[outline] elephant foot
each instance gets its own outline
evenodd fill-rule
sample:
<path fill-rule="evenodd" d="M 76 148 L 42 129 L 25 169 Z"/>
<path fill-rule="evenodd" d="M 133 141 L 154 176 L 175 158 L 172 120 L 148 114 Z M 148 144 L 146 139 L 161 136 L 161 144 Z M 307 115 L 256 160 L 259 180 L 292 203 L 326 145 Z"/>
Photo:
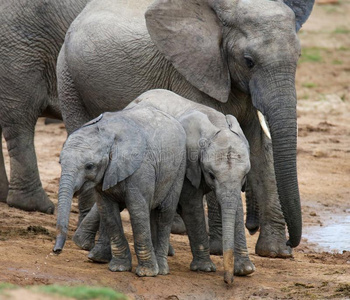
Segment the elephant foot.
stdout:
<path fill-rule="evenodd" d="M 158 275 L 165 275 L 169 274 L 169 268 L 168 263 L 166 258 L 157 258 L 158 268 L 159 268 Z"/>
<path fill-rule="evenodd" d="M 89 253 L 88 255 L 88 259 L 98 263 L 106 263 L 110 262 L 112 258 L 112 254 L 110 245 L 98 244 L 97 243 Z"/>
<path fill-rule="evenodd" d="M 255 271 L 255 267 L 253 263 L 250 261 L 249 257 L 239 257 L 234 259 L 234 275 L 237 276 L 245 276 L 250 274 L 254 272 Z"/>
<path fill-rule="evenodd" d="M 171 229 L 171 233 L 174 234 L 179 234 L 181 235 L 186 234 L 186 227 L 183 220 L 180 215 L 176 213 L 174 217 L 174 218 Z"/>
<path fill-rule="evenodd" d="M 136 269 L 136 274 L 140 277 L 153 277 L 157 275 L 158 275 L 159 271 L 158 265 L 156 261 L 153 263 L 149 263 L 139 264 Z"/>
<path fill-rule="evenodd" d="M 131 256 L 127 258 L 121 258 L 113 257 L 109 263 L 108 267 L 110 271 L 115 272 L 122 272 L 131 271 L 132 269 L 132 265 Z"/>
<path fill-rule="evenodd" d="M 292 253 L 292 248 L 286 245 L 286 240 L 284 232 L 278 236 L 274 230 L 274 235 L 264 235 L 261 230 L 255 249 L 255 253 L 260 256 L 274 258 L 289 258 L 293 256 Z"/>
<path fill-rule="evenodd" d="M 82 249 L 85 250 L 89 251 L 93 249 L 95 245 L 95 237 L 96 233 L 94 232 L 83 232 L 78 226 L 78 228 L 74 234 L 72 239 L 75 244 Z"/>
<path fill-rule="evenodd" d="M 210 258 L 205 259 L 195 258 L 194 258 L 190 265 L 190 269 L 193 271 L 213 272 L 217 271 L 216 270 L 216 267 L 214 263 L 212 262 Z"/>
<path fill-rule="evenodd" d="M 8 205 L 25 211 L 37 211 L 48 214 L 53 214 L 55 209 L 54 205 L 45 192 L 41 186 L 35 190 L 30 192 L 25 192 L 23 191 L 10 189 L 8 193 L 7 202 Z"/>
<path fill-rule="evenodd" d="M 168 252 L 168 256 L 174 256 L 175 255 L 175 251 L 171 244 L 169 244 Z"/>
<path fill-rule="evenodd" d="M 221 238 L 210 236 L 209 242 L 210 254 L 212 255 L 216 255 L 218 256 L 223 255 L 222 240 Z"/>

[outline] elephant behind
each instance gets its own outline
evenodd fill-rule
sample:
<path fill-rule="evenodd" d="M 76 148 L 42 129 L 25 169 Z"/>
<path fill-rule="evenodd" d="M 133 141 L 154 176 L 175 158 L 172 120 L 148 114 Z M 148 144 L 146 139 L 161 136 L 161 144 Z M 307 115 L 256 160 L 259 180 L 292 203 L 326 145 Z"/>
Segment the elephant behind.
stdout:
<path fill-rule="evenodd" d="M 34 146 L 34 130 L 38 117 L 43 116 L 62 119 L 57 97 L 56 64 L 58 54 L 64 39 L 65 34 L 70 24 L 81 11 L 89 0 L 0 0 L 0 138 L 2 133 L 6 141 L 10 159 L 10 184 L 8 181 L 5 169 L 2 148 L 0 144 L 0 201 L 5 202 L 14 207 L 29 211 L 37 211 L 53 214 L 54 206 L 43 189 L 39 175 Z"/>
<path fill-rule="evenodd" d="M 251 156 L 251 170 L 247 178 L 247 203 L 259 203 L 248 207 L 259 208 L 259 220 L 250 218 L 247 227 L 254 233 L 260 226 L 260 233 L 255 252 L 263 256 L 291 257 L 291 247 L 296 247 L 300 243 L 302 227 L 299 190 L 297 178 L 296 157 L 297 126 L 296 115 L 295 71 L 300 53 L 300 47 L 297 33 L 311 12 L 315 0 L 297 0 L 249 0 L 245 1 L 231 0 L 181 0 L 177 1 L 157 0 L 145 12 L 145 8 L 151 1 L 122 1 L 100 0 L 91 2 L 70 26 L 58 59 L 58 81 L 60 102 L 63 116 L 67 129 L 71 132 L 101 112 L 122 109 L 140 94 L 150 89 L 161 88 L 170 90 L 184 97 L 209 106 L 237 118 L 250 144 Z M 213 245 L 222 245 L 219 217 L 209 215 L 211 252 L 220 252 Z M 272 141 L 264 135 L 258 122 L 257 109 L 268 119 Z M 286 246 L 285 221 L 288 227 L 289 239 Z M 215 204 L 208 195 L 209 208 Z"/>

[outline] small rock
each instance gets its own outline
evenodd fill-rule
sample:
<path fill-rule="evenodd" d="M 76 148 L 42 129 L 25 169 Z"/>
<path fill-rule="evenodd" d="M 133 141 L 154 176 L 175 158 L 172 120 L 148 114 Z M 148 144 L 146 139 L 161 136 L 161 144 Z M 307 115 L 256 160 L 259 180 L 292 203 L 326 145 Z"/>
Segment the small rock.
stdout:
<path fill-rule="evenodd" d="M 327 153 L 321 150 L 317 149 L 315 150 L 314 150 L 312 154 L 313 156 L 318 158 L 327 157 Z"/>

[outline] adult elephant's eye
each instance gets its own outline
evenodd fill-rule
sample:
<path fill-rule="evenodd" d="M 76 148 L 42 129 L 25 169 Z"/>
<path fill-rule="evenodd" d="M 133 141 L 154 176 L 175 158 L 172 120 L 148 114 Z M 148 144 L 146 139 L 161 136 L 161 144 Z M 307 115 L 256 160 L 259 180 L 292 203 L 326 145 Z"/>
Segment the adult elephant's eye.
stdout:
<path fill-rule="evenodd" d="M 253 59 L 249 57 L 245 57 L 245 61 L 248 68 L 251 69 L 255 66 L 255 64 L 253 60 L 251 60 Z"/>
<path fill-rule="evenodd" d="M 209 172 L 209 177 L 210 175 L 211 180 L 215 180 L 216 177 L 215 176 L 212 172 Z"/>
<path fill-rule="evenodd" d="M 85 165 L 85 169 L 88 170 L 92 170 L 94 168 L 94 164 L 93 163 L 89 163 Z"/>

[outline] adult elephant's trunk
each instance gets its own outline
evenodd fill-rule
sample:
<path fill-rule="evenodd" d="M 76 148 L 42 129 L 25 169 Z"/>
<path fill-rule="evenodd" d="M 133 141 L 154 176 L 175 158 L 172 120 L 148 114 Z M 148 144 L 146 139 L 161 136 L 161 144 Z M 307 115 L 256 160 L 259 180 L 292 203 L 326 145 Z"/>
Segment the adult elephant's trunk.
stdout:
<path fill-rule="evenodd" d="M 58 200 L 57 224 L 56 226 L 58 230 L 56 238 L 56 242 L 53 251 L 56 253 L 60 253 L 64 246 L 66 239 L 68 228 L 70 211 L 71 209 L 72 200 L 74 193 L 74 180 L 73 176 L 65 174 L 61 176 L 59 189 Z"/>
<path fill-rule="evenodd" d="M 284 217 L 288 227 L 289 237 L 287 244 L 292 247 L 298 246 L 301 240 L 302 222 L 300 200 L 297 176 L 297 165 L 296 161 L 297 147 L 297 124 L 296 105 L 295 78 L 295 72 L 293 73 L 290 66 L 279 66 L 278 70 L 268 70 L 256 77 L 251 82 L 252 98 L 254 106 L 264 114 L 268 121 L 270 129 L 273 149 L 273 154 L 275 173 L 279 197 Z M 276 78 L 278 74 L 282 78 Z"/>
<path fill-rule="evenodd" d="M 223 244 L 224 275 L 224 281 L 229 284 L 233 282 L 233 278 L 234 262 L 233 257 L 234 247 L 234 243 L 235 235 L 234 237 L 235 227 L 235 221 L 237 209 L 237 204 L 239 200 L 240 194 L 240 189 L 238 189 L 236 193 L 232 191 L 230 192 L 220 193 L 222 192 L 217 193 L 217 198 L 221 206 L 222 220 Z"/>

